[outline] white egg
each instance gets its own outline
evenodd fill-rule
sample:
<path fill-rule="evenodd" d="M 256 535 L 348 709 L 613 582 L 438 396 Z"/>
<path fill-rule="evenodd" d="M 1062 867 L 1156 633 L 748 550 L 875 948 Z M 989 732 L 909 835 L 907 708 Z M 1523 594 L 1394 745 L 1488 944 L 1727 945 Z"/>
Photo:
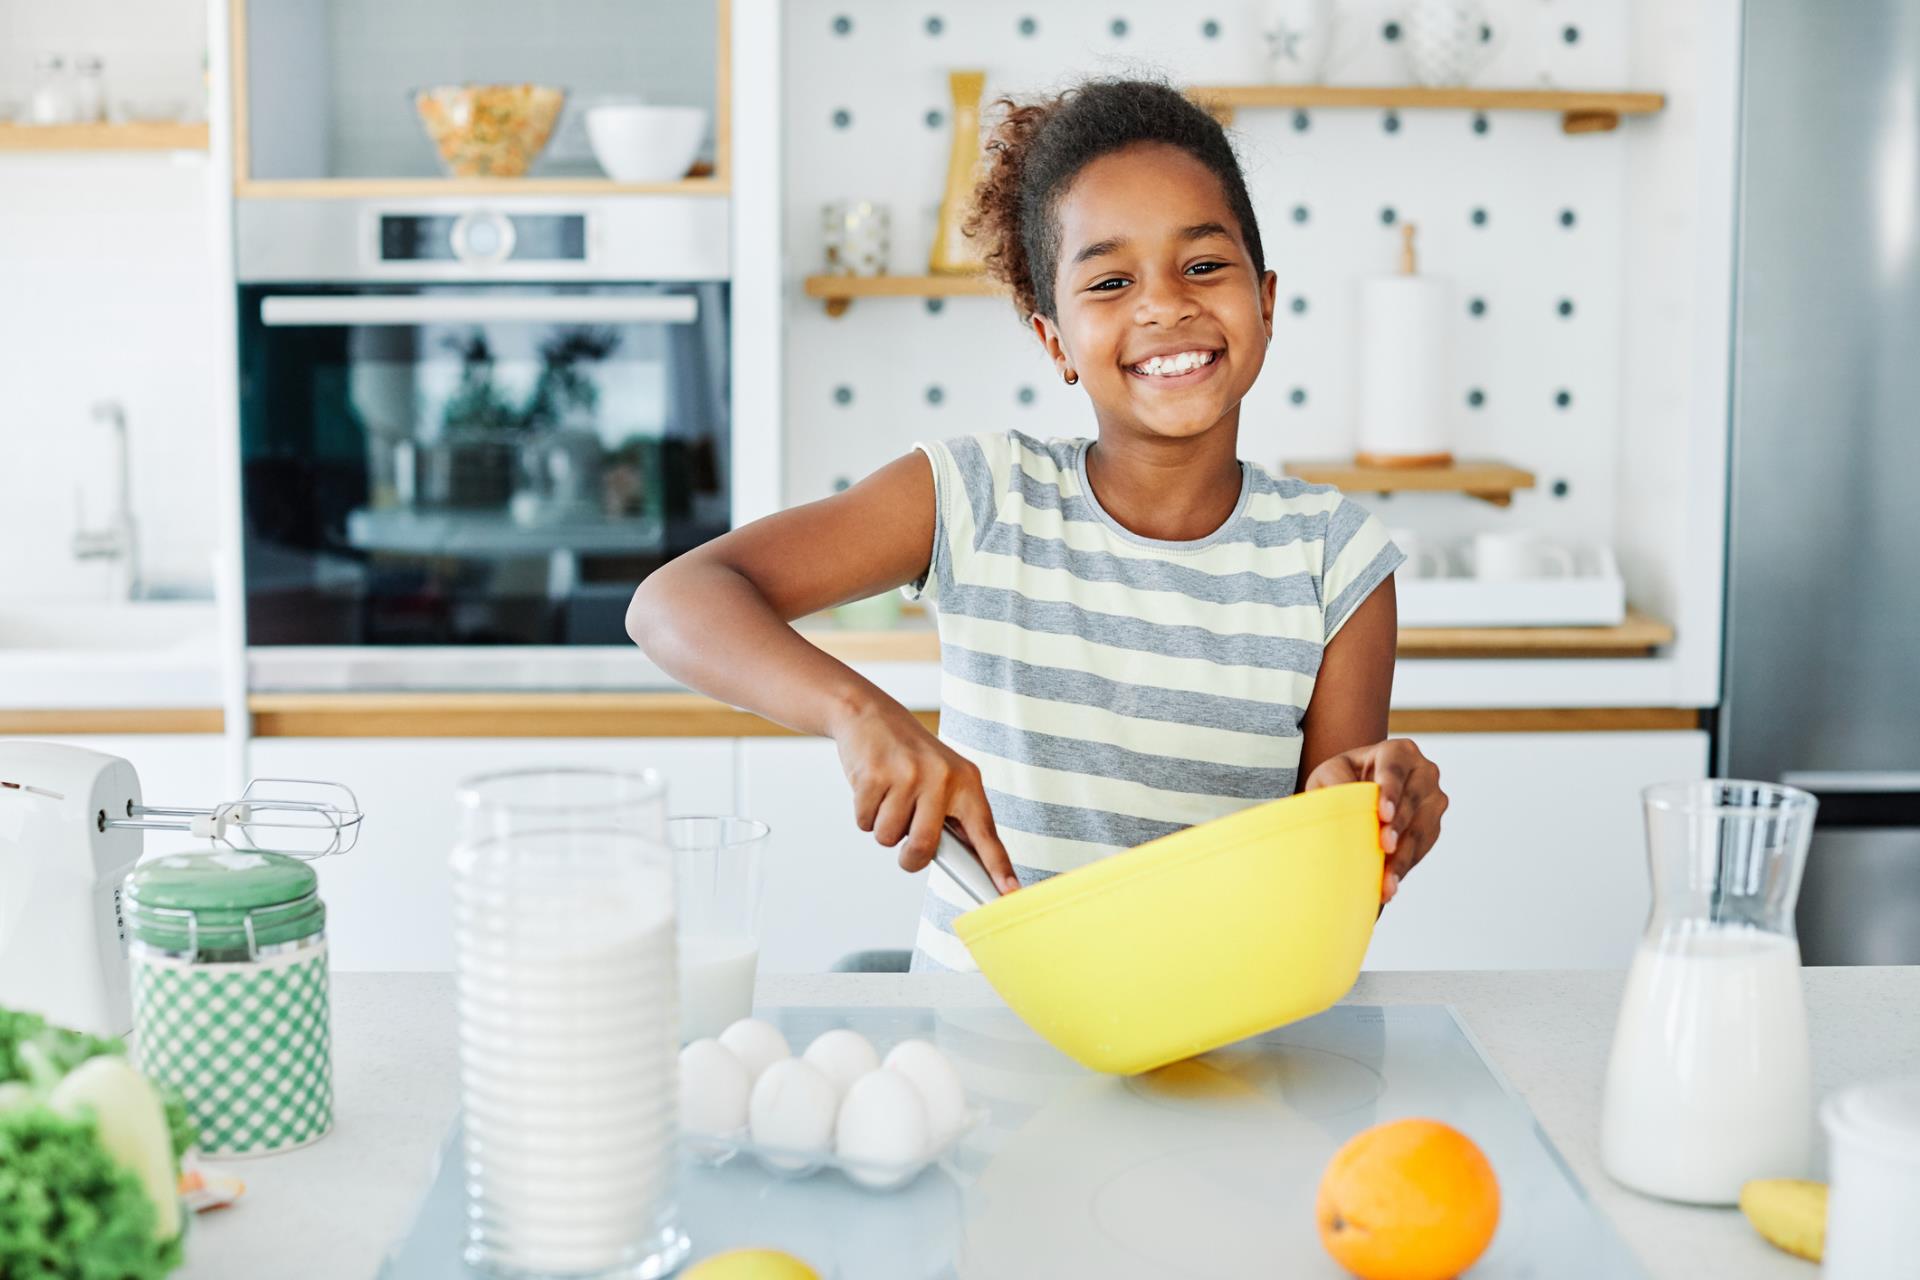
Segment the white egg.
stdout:
<path fill-rule="evenodd" d="M 964 1088 L 958 1074 L 945 1054 L 928 1041 L 915 1039 L 901 1042 L 889 1052 L 883 1064 L 885 1069 L 897 1072 L 912 1082 L 925 1104 L 932 1132 L 932 1149 L 937 1152 L 952 1141 L 965 1122 L 967 1106 Z"/>
<path fill-rule="evenodd" d="M 853 1083 L 862 1076 L 879 1068 L 881 1060 L 870 1042 L 858 1033 L 849 1029 L 841 1028 L 827 1031 L 813 1040 L 803 1055 L 804 1059 L 822 1070 L 835 1083 L 838 1093 L 843 1096 Z"/>
<path fill-rule="evenodd" d="M 769 1023 L 746 1017 L 731 1024 L 720 1034 L 719 1041 L 735 1055 L 746 1068 L 751 1079 L 756 1082 L 770 1065 L 791 1056 L 791 1050 L 783 1034 Z"/>
<path fill-rule="evenodd" d="M 715 1038 L 697 1039 L 681 1050 L 679 1061 L 680 1126 L 686 1133 L 704 1135 L 735 1135 L 747 1127 L 749 1097 L 752 1083 L 747 1070 L 740 1060 Z"/>
<path fill-rule="evenodd" d="M 931 1148 L 931 1131 L 926 1108 L 914 1084 L 903 1074 L 883 1069 L 866 1074 L 854 1082 L 843 1101 L 835 1128 L 835 1147 L 850 1176 L 863 1185 L 883 1190 L 906 1183 L 922 1169 Z"/>
<path fill-rule="evenodd" d="M 753 1086 L 749 1104 L 749 1121 L 752 1140 L 757 1144 L 785 1149 L 797 1154 L 790 1157 L 762 1156 L 763 1160 L 774 1167 L 792 1170 L 804 1168 L 826 1153 L 833 1138 L 838 1091 L 832 1081 L 816 1067 L 804 1060 L 789 1057 L 770 1065 Z"/>

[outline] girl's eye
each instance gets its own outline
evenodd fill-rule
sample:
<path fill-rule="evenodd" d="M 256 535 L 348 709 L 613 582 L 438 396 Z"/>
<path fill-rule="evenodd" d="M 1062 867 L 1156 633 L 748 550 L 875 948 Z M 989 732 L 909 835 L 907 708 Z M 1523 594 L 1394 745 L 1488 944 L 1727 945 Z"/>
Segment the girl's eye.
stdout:
<path fill-rule="evenodd" d="M 1128 282 L 1123 278 L 1116 277 L 1096 282 L 1090 287 L 1090 291 L 1099 291 L 1110 292 L 1115 291 L 1107 287 L 1111 285 L 1114 286 L 1123 285 Z"/>
<path fill-rule="evenodd" d="M 1202 262 L 1194 264 L 1188 270 L 1189 272 L 1204 271 L 1209 274 L 1217 270 L 1225 267 L 1230 264 L 1222 262 Z"/>

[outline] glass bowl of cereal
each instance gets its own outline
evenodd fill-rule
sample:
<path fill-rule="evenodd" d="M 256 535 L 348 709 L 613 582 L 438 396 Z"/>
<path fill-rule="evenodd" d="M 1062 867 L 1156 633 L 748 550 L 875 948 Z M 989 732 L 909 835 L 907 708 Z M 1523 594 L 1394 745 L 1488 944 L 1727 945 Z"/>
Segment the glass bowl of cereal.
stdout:
<path fill-rule="evenodd" d="M 549 140 L 567 95 L 563 89 L 531 84 L 468 84 L 436 86 L 419 90 L 413 95 L 415 108 L 447 171 L 454 177 L 522 177 Z"/>

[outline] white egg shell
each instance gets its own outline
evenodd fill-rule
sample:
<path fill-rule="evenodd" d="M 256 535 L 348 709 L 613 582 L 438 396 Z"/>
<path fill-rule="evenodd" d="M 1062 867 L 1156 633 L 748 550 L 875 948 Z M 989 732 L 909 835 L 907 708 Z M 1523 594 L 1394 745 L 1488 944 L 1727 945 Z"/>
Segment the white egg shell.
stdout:
<path fill-rule="evenodd" d="M 914 1039 L 901 1042 L 888 1053 L 883 1065 L 885 1069 L 896 1072 L 911 1081 L 920 1095 L 928 1113 L 933 1151 L 941 1150 L 957 1135 L 965 1121 L 966 1101 L 964 1088 L 957 1072 L 944 1053 L 928 1041 Z"/>
<path fill-rule="evenodd" d="M 804 1059 L 819 1068 L 834 1082 L 839 1093 L 843 1096 L 853 1083 L 862 1076 L 881 1067 L 879 1056 L 869 1041 L 857 1032 L 843 1028 L 826 1031 L 811 1042 L 803 1055 Z"/>
<path fill-rule="evenodd" d="M 838 1090 L 831 1080 L 815 1066 L 803 1060 L 790 1057 L 771 1064 L 754 1084 L 749 1101 L 750 1136 L 755 1144 L 786 1149 L 797 1153 L 791 1157 L 762 1156 L 765 1162 L 777 1168 L 802 1169 L 814 1162 L 808 1156 L 825 1156 L 834 1135 Z"/>
<path fill-rule="evenodd" d="M 742 1132 L 747 1126 L 749 1098 L 752 1082 L 745 1065 L 717 1039 L 696 1039 L 681 1050 L 679 1062 L 680 1127 L 689 1134 L 728 1135 Z"/>
<path fill-rule="evenodd" d="M 756 1082 L 769 1066 L 791 1056 L 791 1049 L 783 1034 L 769 1023 L 754 1018 L 746 1018 L 735 1022 L 725 1029 L 719 1038 L 720 1043 L 730 1050 L 746 1068 L 751 1079 Z"/>
<path fill-rule="evenodd" d="M 931 1130 L 926 1108 L 916 1087 L 902 1074 L 882 1069 L 861 1076 L 846 1092 L 835 1128 L 835 1149 L 851 1178 L 874 1189 L 886 1189 L 906 1183 L 923 1167 L 931 1148 Z"/>

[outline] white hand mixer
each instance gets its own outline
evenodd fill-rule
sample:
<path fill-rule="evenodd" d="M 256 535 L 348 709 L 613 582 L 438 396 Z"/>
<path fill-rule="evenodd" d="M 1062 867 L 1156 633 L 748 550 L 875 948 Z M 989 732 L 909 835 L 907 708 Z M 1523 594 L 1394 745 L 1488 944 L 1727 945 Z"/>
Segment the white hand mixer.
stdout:
<path fill-rule="evenodd" d="M 345 852 L 356 843 L 362 816 L 352 791 L 340 784 L 300 779 L 259 778 L 250 782 L 239 798 L 204 809 L 145 805 L 136 772 L 125 758 L 47 741 L 0 742 L 0 1005 L 37 1012 L 58 1024 L 108 1036 L 124 1035 L 132 1026 L 121 886 L 141 857 L 144 830 L 177 831 L 240 851 L 281 853 L 307 860 Z"/>

